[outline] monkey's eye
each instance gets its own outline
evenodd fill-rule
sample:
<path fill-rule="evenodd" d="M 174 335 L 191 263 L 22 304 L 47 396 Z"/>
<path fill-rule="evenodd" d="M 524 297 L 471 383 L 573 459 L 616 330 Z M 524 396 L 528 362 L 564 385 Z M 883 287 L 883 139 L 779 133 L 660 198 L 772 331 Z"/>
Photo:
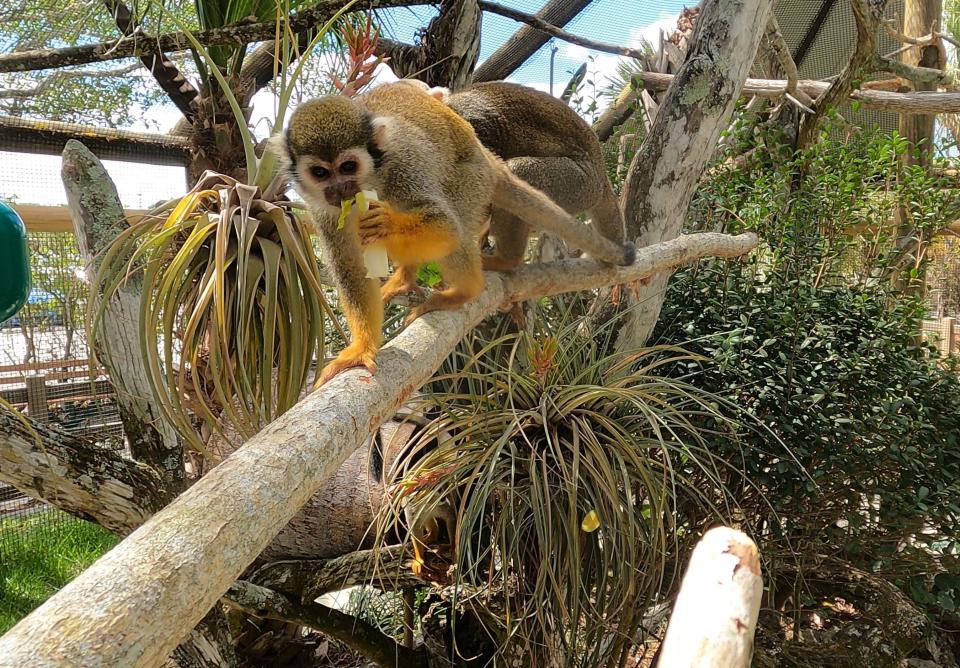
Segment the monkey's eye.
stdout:
<path fill-rule="evenodd" d="M 320 166 L 314 166 L 309 169 L 312 176 L 319 180 L 326 179 L 330 174 L 330 170 L 324 167 Z"/>
<path fill-rule="evenodd" d="M 354 174 L 357 170 L 358 166 L 357 161 L 349 160 L 342 163 L 339 167 L 339 171 L 344 174 Z"/>

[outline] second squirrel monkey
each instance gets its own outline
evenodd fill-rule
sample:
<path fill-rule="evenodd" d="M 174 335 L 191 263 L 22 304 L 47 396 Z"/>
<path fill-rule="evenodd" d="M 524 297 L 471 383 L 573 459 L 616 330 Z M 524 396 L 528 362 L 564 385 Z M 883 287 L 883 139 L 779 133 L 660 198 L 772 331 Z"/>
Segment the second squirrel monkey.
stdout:
<path fill-rule="evenodd" d="M 328 95 L 302 104 L 293 113 L 286 133 L 272 142 L 273 148 L 288 165 L 296 188 L 309 205 L 337 281 L 352 340 L 322 371 L 317 386 L 349 367 L 363 366 L 375 372 L 375 356 L 382 342 L 383 302 L 416 286 L 416 272 L 422 264 L 437 261 L 446 286 L 409 313 L 407 323 L 432 310 L 455 308 L 477 296 L 484 286 L 478 237 L 485 232 L 492 206 L 503 209 L 586 250 L 599 260 L 621 265 L 632 263 L 634 247 L 610 241 L 570 216 L 545 195 L 512 174 L 501 161 L 481 145 L 469 123 L 421 87 L 399 82 L 381 85 L 355 98 Z M 380 289 L 377 280 L 367 278 L 361 250 L 370 243 L 383 245 L 397 269 Z M 340 225 L 341 203 L 365 189 L 377 191 L 380 198 L 359 216 L 357 225 Z"/>

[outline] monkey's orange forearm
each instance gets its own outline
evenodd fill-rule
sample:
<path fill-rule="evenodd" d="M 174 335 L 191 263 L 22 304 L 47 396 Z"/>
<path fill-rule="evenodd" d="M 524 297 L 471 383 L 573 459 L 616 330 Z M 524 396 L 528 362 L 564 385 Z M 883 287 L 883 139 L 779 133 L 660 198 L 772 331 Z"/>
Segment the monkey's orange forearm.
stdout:
<path fill-rule="evenodd" d="M 393 260 L 400 264 L 415 265 L 445 257 L 462 245 L 457 229 L 452 222 L 441 214 L 420 208 L 404 212 L 398 211 L 381 202 L 374 213 L 361 222 L 360 234 L 366 243 L 381 242 Z"/>

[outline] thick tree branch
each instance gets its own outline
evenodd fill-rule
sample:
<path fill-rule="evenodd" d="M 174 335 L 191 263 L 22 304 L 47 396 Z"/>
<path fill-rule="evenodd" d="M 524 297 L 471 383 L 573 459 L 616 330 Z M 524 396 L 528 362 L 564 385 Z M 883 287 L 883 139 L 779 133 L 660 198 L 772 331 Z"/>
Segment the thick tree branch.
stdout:
<path fill-rule="evenodd" d="M 160 87 L 188 121 L 192 121 L 196 114 L 196 102 L 200 95 L 198 90 L 186 79 L 173 62 L 168 59 L 162 51 L 157 53 L 141 55 L 140 59 Z M 141 33 L 129 8 L 120 0 L 104 0 L 104 4 L 113 17 L 117 26 L 123 35 L 129 38 L 138 38 L 151 41 L 152 37 Z"/>
<path fill-rule="evenodd" d="M 684 237 L 639 250 L 634 266 L 613 269 L 585 259 L 522 267 L 509 274 L 487 274 L 487 287 L 474 301 L 459 310 L 430 314 L 412 324 L 379 352 L 375 376 L 359 370 L 345 372 L 291 408 L 88 569 L 0 638 L 0 666 L 6 668 L 57 663 L 95 667 L 156 665 L 188 633 L 280 529 L 378 425 L 388 419 L 415 389 L 428 379 L 466 332 L 503 303 L 639 280 L 709 255 L 732 257 L 748 252 L 758 242 L 754 235 L 701 234 Z"/>
<path fill-rule="evenodd" d="M 956 78 L 952 73 L 934 68 L 910 65 L 900 61 L 885 57 L 875 56 L 873 67 L 877 70 L 894 74 L 913 82 L 931 84 L 950 88 L 956 86 Z"/>
<path fill-rule="evenodd" d="M 886 0 L 850 0 L 856 27 L 856 41 L 854 49 L 845 68 L 827 90 L 816 100 L 814 108 L 815 114 L 802 119 L 797 141 L 797 148 L 802 150 L 815 142 L 821 128 L 827 117 L 829 110 L 848 99 L 855 83 L 875 60 L 876 42 L 877 32 L 881 23 Z"/>
<path fill-rule="evenodd" d="M 427 668 L 426 653 L 405 647 L 369 624 L 353 616 L 317 603 L 298 603 L 281 593 L 242 580 L 232 584 L 224 596 L 225 602 L 229 605 L 259 618 L 290 622 L 317 630 L 338 640 L 380 666 L 400 668 Z"/>
<path fill-rule="evenodd" d="M 849 100 L 857 100 L 864 108 L 868 108 L 905 114 L 943 114 L 960 113 L 960 92 L 922 92 L 902 93 L 865 89 L 859 89 L 850 91 Z M 757 96 L 769 99 L 780 99 L 787 90 L 787 80 L 747 79 L 741 91 L 742 96 Z M 676 75 L 645 72 L 632 79 L 637 87 L 652 91 L 666 91 Z M 809 96 L 815 98 L 826 92 L 832 83 L 824 81 L 800 80 L 797 88 Z"/>
<path fill-rule="evenodd" d="M 40 49 L 0 55 L 0 73 L 48 69 L 94 62 L 100 62 L 187 50 L 192 46 L 184 33 L 169 33 L 147 40 L 141 36 L 125 37 L 116 41 L 56 49 Z M 220 28 L 194 32 L 196 39 L 205 46 L 231 45 L 243 45 L 270 39 L 275 35 L 276 21 L 240 23 Z M 321 0 L 316 6 L 291 15 L 286 26 L 296 34 L 327 21 L 343 7 L 342 0 Z M 367 0 L 363 6 L 370 8 L 394 7 L 427 4 L 426 0 Z"/>
<path fill-rule="evenodd" d="M 176 432 L 165 418 L 162 410 L 154 401 L 140 337 L 140 319 L 141 283 L 136 276 L 128 278 L 104 306 L 105 311 L 99 336 L 90 343 L 98 359 L 107 369 L 117 392 L 118 408 L 131 453 L 136 460 L 150 466 L 163 477 L 168 500 L 178 494 L 185 486 L 183 446 Z M 97 271 L 104 250 L 128 225 L 115 186 L 101 163 L 81 142 L 70 140 L 63 151 L 62 177 L 79 247 L 91 276 Z M 99 296 L 93 296 L 91 308 L 99 307 Z"/>
<path fill-rule="evenodd" d="M 404 545 L 393 545 L 384 548 L 354 552 L 343 556 L 329 559 L 292 560 L 272 562 L 256 570 L 248 579 L 253 583 L 291 595 L 300 597 L 306 601 L 315 599 L 324 594 L 360 584 L 371 584 L 384 591 L 425 585 L 425 581 L 416 576 L 406 565 L 411 557 Z"/>
<path fill-rule="evenodd" d="M 133 530 L 164 505 L 166 496 L 161 479 L 152 469 L 125 458 L 113 451 L 26 418 L 8 409 L 0 407 L 0 479 L 24 492 L 58 507 L 78 517 L 93 521 L 118 534 L 125 535 Z"/>
<path fill-rule="evenodd" d="M 768 21 L 766 35 L 768 42 L 787 78 L 787 83 L 785 92 L 786 96 L 808 108 L 813 104 L 813 100 L 803 91 L 798 88 L 799 74 L 788 45 L 778 26 L 775 16 L 771 13 Z"/>
<path fill-rule="evenodd" d="M 585 38 L 566 31 L 545 20 L 538 15 L 533 15 L 487 0 L 479 0 L 479 5 L 482 10 L 509 18 L 527 25 L 539 31 L 567 42 L 585 47 L 594 50 L 639 59 L 645 55 L 642 49 L 621 46 Z"/>
<path fill-rule="evenodd" d="M 771 10 L 772 0 L 709 0 L 702 5 L 696 20 L 696 28 L 685 59 L 676 76 L 676 81 L 663 98 L 646 140 L 634 157 L 627 176 L 622 198 L 628 239 L 636 240 L 638 248 L 674 238 L 681 233 L 689 205 L 701 176 L 714 152 L 721 133 L 728 125 L 736 102 L 752 65 Z M 622 350 L 633 350 L 645 344 L 659 316 L 669 276 L 664 273 L 645 283 L 637 292 L 636 307 L 629 311 L 620 332 L 618 347 Z"/>
<path fill-rule="evenodd" d="M 475 70 L 474 82 L 481 82 L 505 79 L 532 56 L 535 52 L 549 40 L 549 35 L 529 26 L 524 26 L 508 39 Z M 590 0 L 549 0 L 536 15 L 536 17 L 554 26 L 563 27 L 590 4 Z"/>

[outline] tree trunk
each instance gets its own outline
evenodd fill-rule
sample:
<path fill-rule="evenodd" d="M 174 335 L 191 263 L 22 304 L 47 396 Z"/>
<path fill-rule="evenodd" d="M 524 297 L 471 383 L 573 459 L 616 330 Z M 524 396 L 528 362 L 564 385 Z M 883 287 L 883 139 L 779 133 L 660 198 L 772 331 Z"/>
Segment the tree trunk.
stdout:
<path fill-rule="evenodd" d="M 102 339 L 89 341 L 97 358 L 106 368 L 117 391 L 117 403 L 131 453 L 136 460 L 153 468 L 163 479 L 167 501 L 177 495 L 186 486 L 182 444 L 172 427 L 165 421 L 162 411 L 153 401 L 139 336 L 140 282 L 137 277 L 129 277 L 106 306 L 101 331 Z M 71 139 L 64 148 L 62 174 L 77 241 L 89 274 L 97 272 L 102 252 L 128 225 L 115 187 L 99 160 L 80 142 Z M 96 299 L 90 308 L 96 308 Z"/>
<path fill-rule="evenodd" d="M 640 248 L 671 239 L 680 234 L 697 184 L 714 150 L 722 130 L 726 128 L 746 77 L 752 65 L 771 7 L 771 0 L 712 0 L 705 3 L 697 19 L 694 36 L 685 61 L 664 98 L 647 138 L 631 164 L 622 198 L 628 237 Z M 647 342 L 659 316 L 669 276 L 665 273 L 653 277 L 640 285 L 631 301 L 634 305 L 627 314 L 617 344 L 620 350 L 634 350 Z"/>
<path fill-rule="evenodd" d="M 446 87 L 453 91 L 464 88 L 469 85 L 480 52 L 481 12 L 476 0 L 441 0 L 439 15 L 431 20 L 419 44 L 412 48 L 405 45 L 390 52 L 390 65 L 397 76 L 402 78 L 415 77 L 432 86 Z"/>

